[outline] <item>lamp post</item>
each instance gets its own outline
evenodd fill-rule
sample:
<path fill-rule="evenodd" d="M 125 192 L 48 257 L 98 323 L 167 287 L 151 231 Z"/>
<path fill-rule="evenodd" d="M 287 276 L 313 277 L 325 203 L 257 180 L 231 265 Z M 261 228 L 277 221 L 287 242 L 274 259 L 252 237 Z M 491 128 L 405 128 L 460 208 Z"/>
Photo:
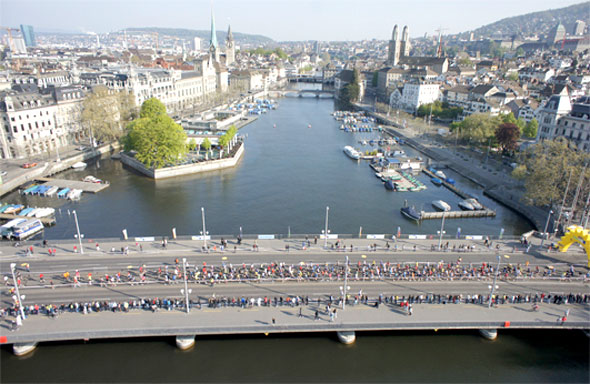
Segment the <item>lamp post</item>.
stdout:
<path fill-rule="evenodd" d="M 440 233 L 439 240 L 438 249 L 440 252 L 442 244 L 442 239 L 444 231 L 445 213 L 447 212 L 443 211 L 442 216 L 442 220 Z"/>
<path fill-rule="evenodd" d="M 329 210 L 329 206 L 327 206 L 326 209 L 325 223 L 324 238 L 324 248 L 327 248 L 328 234 L 329 233 L 328 228 Z"/>
<path fill-rule="evenodd" d="M 339 288 L 341 289 L 340 290 L 342 295 L 342 308 L 344 311 L 345 307 L 347 293 L 350 288 L 347 284 L 348 269 L 349 265 L 349 260 L 348 256 L 346 256 L 345 263 L 345 269 L 344 286 Z"/>
<path fill-rule="evenodd" d="M 185 294 L 186 313 L 188 314 L 190 311 L 189 298 L 189 294 L 193 291 L 188 289 L 187 277 L 186 266 L 186 258 L 183 258 L 183 264 L 184 284 L 185 289 L 180 291 Z"/>
<path fill-rule="evenodd" d="M 550 218 L 554 211 L 550 210 L 547 217 L 546 223 L 544 229 L 544 231 L 542 235 L 541 247 L 542 247 L 545 239 L 545 237 L 547 233 L 548 226 Z"/>
<path fill-rule="evenodd" d="M 497 258 L 498 262 L 497 265 L 492 286 L 490 288 L 490 292 L 489 299 L 488 308 L 491 308 L 492 304 L 492 298 L 494 294 L 495 289 L 497 288 L 496 283 L 499 273 L 499 269 L 501 258 L 501 257 L 498 253 Z M 504 255 L 505 259 L 510 257 L 508 255 Z"/>
<path fill-rule="evenodd" d="M 72 212 L 74 216 L 77 233 L 77 236 L 79 241 L 80 253 L 83 254 L 84 254 L 84 252 L 82 242 L 82 237 L 80 233 L 79 225 L 76 211 L 74 209 Z"/>
<path fill-rule="evenodd" d="M 20 313 L 23 320 L 26 318 L 21 300 L 22 300 L 19 290 L 15 274 L 15 271 L 16 263 L 11 263 L 10 266 L 15 289 L 17 297 L 17 302 L 19 306 Z"/>
<path fill-rule="evenodd" d="M 203 238 L 203 244 L 205 250 L 207 247 L 207 243 L 206 239 L 207 235 L 205 223 L 205 214 L 204 207 L 201 207 L 202 217 L 202 226 L 203 228 L 202 232 Z"/>

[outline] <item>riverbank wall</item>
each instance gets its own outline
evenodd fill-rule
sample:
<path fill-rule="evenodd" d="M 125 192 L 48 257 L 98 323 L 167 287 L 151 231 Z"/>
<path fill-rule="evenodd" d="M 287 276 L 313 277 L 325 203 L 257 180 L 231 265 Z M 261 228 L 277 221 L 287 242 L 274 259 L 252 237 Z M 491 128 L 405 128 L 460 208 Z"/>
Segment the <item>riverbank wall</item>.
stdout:
<path fill-rule="evenodd" d="M 27 171 L 20 175 L 7 181 L 0 185 L 0 196 L 7 194 L 27 182 L 42 177 L 47 177 L 66 170 L 70 168 L 74 163 L 81 162 L 95 158 L 107 153 L 114 153 L 120 149 L 120 143 L 116 142 L 104 144 L 93 149 L 81 152 L 78 154 L 65 158 L 60 161 L 47 162 Z"/>
<path fill-rule="evenodd" d="M 140 162 L 133 157 L 123 153 L 121 155 L 121 162 L 127 166 L 137 171 L 146 176 L 156 180 L 161 179 L 187 175 L 217 170 L 228 168 L 236 166 L 239 161 L 242 157 L 244 152 L 244 145 L 241 141 L 233 157 L 216 160 L 213 160 L 171 167 L 155 169 L 147 168 Z"/>

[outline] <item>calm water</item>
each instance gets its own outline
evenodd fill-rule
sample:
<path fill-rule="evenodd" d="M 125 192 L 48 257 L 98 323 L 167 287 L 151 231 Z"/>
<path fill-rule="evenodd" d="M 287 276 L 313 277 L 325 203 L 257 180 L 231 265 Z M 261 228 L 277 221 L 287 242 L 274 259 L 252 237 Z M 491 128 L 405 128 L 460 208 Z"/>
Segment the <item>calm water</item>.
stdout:
<path fill-rule="evenodd" d="M 1 349 L 2 382 L 226 382 L 234 381 L 247 382 L 532 382 L 588 382 L 589 339 L 580 331 L 502 331 L 496 341 L 487 341 L 473 332 L 414 332 L 358 333 L 356 344 L 349 346 L 341 345 L 333 334 L 270 336 L 253 336 L 226 338 L 198 337 L 195 348 L 184 353 L 175 348 L 173 338 L 105 341 L 61 344 L 55 343 L 42 344 L 29 358 L 16 358 L 6 346 Z"/>
<path fill-rule="evenodd" d="M 418 233 L 435 234 L 440 228 L 440 221 L 424 221 L 420 226 L 405 219 L 399 211 L 405 200 L 419 208 L 432 211 L 431 201 L 441 199 L 451 204 L 456 210 L 460 198 L 445 188 L 435 187 L 423 173 L 417 177 L 429 187 L 426 191 L 399 193 L 387 191 L 366 162 L 353 162 L 341 150 L 346 144 L 361 147 L 358 140 L 378 137 L 378 133 L 344 133 L 330 114 L 334 109 L 332 100 L 302 99 L 281 99 L 279 109 L 271 112 L 239 132 L 247 135 L 245 156 L 236 168 L 154 182 L 123 167 L 120 162 L 106 159 L 90 164 L 86 170 L 64 172 L 59 177 L 79 179 L 89 173 L 111 182 L 111 187 L 95 195 L 85 194 L 80 202 L 68 203 L 51 198 L 10 196 L 8 200 L 19 200 L 31 206 L 59 206 L 63 210 L 56 226 L 45 231 L 47 238 L 72 238 L 76 227 L 66 213 L 68 209 L 77 209 L 81 230 L 87 237 L 120 237 L 122 228 L 126 228 L 130 236 L 169 235 L 175 226 L 179 235 L 197 234 L 202 229 L 200 208 L 205 207 L 207 230 L 213 235 L 238 234 L 240 225 L 246 234 L 287 233 L 289 227 L 292 234 L 318 233 L 324 228 L 325 208 L 329 205 L 329 227 L 332 233 L 357 234 L 361 225 L 364 233 L 395 233 L 400 226 L 402 233 Z M 530 229 L 530 224 L 516 214 L 482 195 L 481 189 L 453 172 L 444 170 L 448 175 L 456 179 L 462 188 L 478 196 L 485 205 L 497 210 L 497 218 L 446 220 L 445 232 L 454 236 L 459 226 L 463 234 L 499 235 L 500 228 L 505 228 L 505 235 L 518 235 Z M 402 147 L 407 153 L 412 154 L 412 148 Z"/>
<path fill-rule="evenodd" d="M 426 191 L 415 193 L 395 193 L 386 191 L 365 162 L 355 163 L 342 154 L 342 147 L 372 135 L 343 133 L 330 115 L 333 110 L 332 101 L 311 99 L 282 99 L 278 110 L 264 116 L 239 132 L 247 135 L 245 156 L 237 168 L 199 175 L 155 182 L 123 168 L 119 162 L 105 159 L 93 163 L 83 172 L 69 171 L 59 176 L 75 179 L 91 174 L 111 182 L 111 187 L 95 195 L 84 195 L 80 202 L 73 203 L 47 198 L 26 198 L 13 194 L 5 201 L 21 199 L 31 205 L 60 207 L 62 212 L 57 225 L 44 231 L 47 238 L 72 238 L 75 228 L 66 210 L 77 209 L 82 231 L 88 237 L 119 237 L 124 227 L 132 235 L 170 235 L 171 227 L 176 227 L 179 234 L 196 234 L 201 228 L 200 206 L 206 208 L 207 228 L 211 234 L 236 234 L 242 225 L 244 233 L 286 233 L 290 225 L 291 233 L 318 233 L 324 226 L 325 206 L 330 205 L 330 228 L 333 233 L 357 233 L 361 225 L 364 233 L 393 233 L 399 225 L 404 233 L 435 233 L 441 223 L 428 221 L 419 226 L 404 219 L 398 211 L 405 199 L 430 211 L 431 200 L 442 199 L 455 206 L 460 199 L 443 188 L 436 188 L 423 174 L 418 177 L 429 187 Z M 1 350 L 1 382 L 194 382 L 244 381 L 249 382 L 340 382 L 344 381 L 393 382 L 541 382 L 545 381 L 586 382 L 588 378 L 588 339 L 581 332 L 553 331 L 511 331 L 501 333 L 497 341 L 489 343 L 474 332 L 360 333 L 355 346 L 340 345 L 333 334 L 284 336 L 216 337 L 198 338 L 196 348 L 188 352 L 177 351 L 173 339 L 154 339 L 95 341 L 88 343 L 44 343 L 28 358 L 16 358 L 5 345 Z M 498 216 L 493 219 L 450 220 L 444 225 L 447 233 L 454 234 L 459 225 L 464 234 L 497 234 L 502 226 L 510 234 L 519 234 L 531 228 L 520 217 L 481 195 L 481 190 L 452 172 L 446 172 L 463 187 L 481 198 L 484 204 L 497 210 Z"/>

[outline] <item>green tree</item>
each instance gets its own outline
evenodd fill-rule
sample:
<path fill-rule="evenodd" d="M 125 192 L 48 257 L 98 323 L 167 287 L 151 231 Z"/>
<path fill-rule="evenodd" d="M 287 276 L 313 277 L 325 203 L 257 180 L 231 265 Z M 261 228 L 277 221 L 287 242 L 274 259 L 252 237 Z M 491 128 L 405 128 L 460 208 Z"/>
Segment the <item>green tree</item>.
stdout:
<path fill-rule="evenodd" d="M 135 108 L 133 95 L 123 91 L 113 91 L 103 86 L 96 86 L 83 102 L 81 119 L 83 126 L 89 128 L 92 136 L 98 140 L 105 141 L 112 141 L 121 138 L 124 134 L 123 128 L 129 121 L 135 117 Z"/>
<path fill-rule="evenodd" d="M 537 135 L 538 126 L 538 122 L 537 120 L 533 118 L 532 120 L 528 122 L 522 131 L 524 136 L 528 138 L 535 138 Z"/>
<path fill-rule="evenodd" d="M 188 148 L 190 151 L 194 151 L 196 149 L 197 145 L 197 143 L 195 139 L 193 138 L 191 138 L 188 143 Z"/>
<path fill-rule="evenodd" d="M 495 136 L 498 143 L 504 152 L 507 150 L 511 151 L 515 150 L 517 142 L 520 137 L 520 130 L 516 123 L 509 123 L 505 122 L 505 123 L 499 125 L 496 131 Z"/>
<path fill-rule="evenodd" d="M 151 99 L 145 102 L 140 113 L 141 117 L 128 124 L 128 128 L 129 132 L 125 140 L 125 148 L 127 151 L 134 150 L 137 152 L 135 158 L 141 162 L 147 167 L 155 169 L 160 168 L 169 164 L 175 164 L 184 158 L 187 152 L 186 135 L 182 127 L 174 122 L 165 112 L 165 107 L 156 105 L 160 102 L 155 99 Z M 163 107 L 164 113 L 161 113 Z"/>
<path fill-rule="evenodd" d="M 210 140 L 207 138 L 205 138 L 202 143 L 201 146 L 205 149 L 206 153 L 206 160 L 208 160 L 208 158 L 209 152 L 212 146 Z"/>
<path fill-rule="evenodd" d="M 472 66 L 473 64 L 473 63 L 469 57 L 467 56 L 468 57 L 464 57 L 459 60 L 459 64 L 462 66 Z"/>
<path fill-rule="evenodd" d="M 519 47 L 516 51 L 516 55 L 517 57 L 521 57 L 525 55 L 525 52 L 523 48 Z"/>
<path fill-rule="evenodd" d="M 502 115 L 502 122 L 505 123 L 516 124 L 517 122 L 517 121 L 513 113 L 511 111 L 510 113 Z"/>
<path fill-rule="evenodd" d="M 457 125 L 462 140 L 472 142 L 476 144 L 480 144 L 487 143 L 489 139 L 494 138 L 496 129 L 502 120 L 497 116 L 492 116 L 489 114 L 477 113 L 466 117 L 462 122 Z"/>

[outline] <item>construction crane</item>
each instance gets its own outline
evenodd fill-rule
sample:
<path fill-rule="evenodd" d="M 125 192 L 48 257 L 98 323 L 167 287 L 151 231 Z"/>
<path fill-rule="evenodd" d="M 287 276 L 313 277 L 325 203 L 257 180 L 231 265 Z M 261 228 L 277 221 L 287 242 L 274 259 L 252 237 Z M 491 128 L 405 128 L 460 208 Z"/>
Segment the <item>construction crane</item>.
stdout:
<path fill-rule="evenodd" d="M 436 56 L 440 58 L 441 56 L 442 58 L 442 33 L 444 30 L 448 30 L 448 28 L 442 28 L 442 25 L 441 27 L 434 31 L 439 33 L 437 53 Z"/>
<path fill-rule="evenodd" d="M 12 32 L 12 31 L 19 32 L 20 32 L 20 30 L 15 28 L 7 27 L 0 26 L 0 29 L 3 29 L 7 31 L 9 39 L 9 45 L 11 50 L 13 50 L 15 49 L 13 41 Z"/>

